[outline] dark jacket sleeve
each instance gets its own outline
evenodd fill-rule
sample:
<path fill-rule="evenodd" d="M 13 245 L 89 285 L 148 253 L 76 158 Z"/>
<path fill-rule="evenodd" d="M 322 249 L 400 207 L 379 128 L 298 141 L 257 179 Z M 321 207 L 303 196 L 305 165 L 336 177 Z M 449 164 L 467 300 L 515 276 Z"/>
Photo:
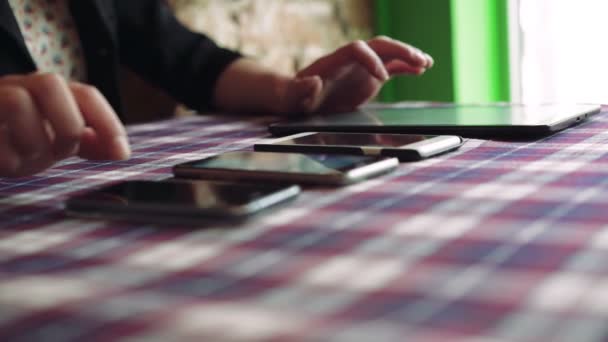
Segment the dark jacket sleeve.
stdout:
<path fill-rule="evenodd" d="M 178 100 L 192 108 L 201 109 L 213 107 L 212 98 L 216 81 L 227 66 L 241 56 L 236 52 L 222 48 L 205 36 L 191 31 L 185 27 L 176 19 L 171 10 L 162 0 L 114 0 L 118 22 L 118 33 L 120 57 L 123 64 L 151 83 L 166 91 Z"/>

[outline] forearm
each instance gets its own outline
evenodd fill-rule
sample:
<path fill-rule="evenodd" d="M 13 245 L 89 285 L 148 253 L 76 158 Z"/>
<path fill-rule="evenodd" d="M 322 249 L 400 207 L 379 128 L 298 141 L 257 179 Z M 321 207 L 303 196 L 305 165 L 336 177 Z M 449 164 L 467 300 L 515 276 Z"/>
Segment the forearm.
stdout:
<path fill-rule="evenodd" d="M 222 73 L 217 81 L 214 93 L 214 104 L 220 110 L 227 112 L 281 114 L 285 113 L 284 99 L 286 98 L 287 87 L 293 78 L 289 75 L 281 74 L 263 66 L 259 63 L 250 59 L 244 58 L 240 58 L 228 66 Z"/>

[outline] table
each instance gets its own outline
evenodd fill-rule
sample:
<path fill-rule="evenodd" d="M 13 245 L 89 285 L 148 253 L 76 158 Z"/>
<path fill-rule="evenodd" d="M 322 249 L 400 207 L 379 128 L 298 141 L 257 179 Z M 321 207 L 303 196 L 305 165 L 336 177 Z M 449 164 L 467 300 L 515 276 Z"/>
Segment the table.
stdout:
<path fill-rule="evenodd" d="M 196 340 L 201 341 L 510 341 L 607 341 L 608 335 L 608 107 L 604 112 L 583 124 L 553 136 L 534 141 L 486 141 L 469 139 L 459 151 L 421 162 L 401 164 L 395 173 L 344 188 L 308 188 L 293 202 L 237 226 L 219 223 L 203 227 L 188 226 L 168 227 L 159 225 L 75 219 L 64 216 L 61 204 L 71 193 L 123 179 L 160 179 L 168 177 L 173 164 L 229 150 L 246 149 L 266 135 L 265 120 L 243 120 L 227 117 L 190 117 L 129 127 L 134 156 L 126 162 L 90 162 L 73 158 L 38 176 L 18 180 L 0 179 L 0 341 L 44 340 L 61 341 L 123 340 L 140 341 Z"/>

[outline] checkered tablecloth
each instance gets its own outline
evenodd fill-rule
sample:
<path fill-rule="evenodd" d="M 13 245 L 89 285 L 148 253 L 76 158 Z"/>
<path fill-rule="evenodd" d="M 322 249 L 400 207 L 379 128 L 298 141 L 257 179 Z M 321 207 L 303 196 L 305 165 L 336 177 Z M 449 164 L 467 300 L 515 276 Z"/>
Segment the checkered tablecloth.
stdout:
<path fill-rule="evenodd" d="M 124 179 L 159 179 L 169 177 L 171 165 L 230 150 L 246 149 L 266 135 L 265 122 L 212 117 L 193 117 L 130 127 L 134 153 L 132 160 L 98 164 L 73 158 L 38 176 L 19 180 L 0 179 L 0 341 L 161 341 L 184 340 L 207 341 L 524 341 L 608 341 L 608 111 L 579 126 L 542 140 L 517 142 L 470 140 L 457 152 L 417 163 L 404 163 L 392 174 L 344 188 L 307 188 L 295 201 L 238 225 L 166 226 L 68 218 L 62 211 L 62 202 L 72 193 Z"/>

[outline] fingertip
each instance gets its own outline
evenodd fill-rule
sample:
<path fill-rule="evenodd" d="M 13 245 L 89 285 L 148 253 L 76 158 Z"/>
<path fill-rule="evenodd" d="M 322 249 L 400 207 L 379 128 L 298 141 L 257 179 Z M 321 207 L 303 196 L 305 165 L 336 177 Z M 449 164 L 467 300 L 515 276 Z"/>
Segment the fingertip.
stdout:
<path fill-rule="evenodd" d="M 309 76 L 300 78 L 296 81 L 300 88 L 298 92 L 298 98 L 295 104 L 295 111 L 300 112 L 307 113 L 311 113 L 315 111 L 323 87 L 323 80 L 319 75 Z"/>
<path fill-rule="evenodd" d="M 114 138 L 112 143 L 113 145 L 112 154 L 109 159 L 116 160 L 125 160 L 130 158 L 131 154 L 131 150 L 130 145 L 126 136 L 118 136 Z"/>
<path fill-rule="evenodd" d="M 321 88 L 322 86 L 322 80 L 320 76 L 316 75 L 312 76 L 309 76 L 296 80 L 296 82 L 300 83 L 303 88 L 303 93 L 308 95 L 317 93 Z"/>
<path fill-rule="evenodd" d="M 311 77 L 311 84 L 312 90 L 311 95 L 312 93 L 315 97 L 316 96 L 322 91 L 323 85 L 323 80 L 320 76 L 316 75 Z"/>
<path fill-rule="evenodd" d="M 314 91 L 310 95 L 308 102 L 305 99 L 306 105 L 306 113 L 312 113 L 316 112 L 319 108 L 323 99 L 323 89 L 325 85 L 323 79 L 319 76 L 314 76 L 314 80 L 315 86 Z"/>
<path fill-rule="evenodd" d="M 390 76 L 388 70 L 383 66 L 379 69 L 382 69 L 378 72 L 379 76 L 378 79 L 383 82 L 387 82 L 390 78 Z"/>
<path fill-rule="evenodd" d="M 82 158 L 90 160 L 112 160 L 116 161 L 129 159 L 131 155 L 131 148 L 126 135 L 117 135 L 113 137 L 104 137 L 100 135 L 91 128 L 87 128 L 82 140 L 78 154 Z"/>
<path fill-rule="evenodd" d="M 434 59 L 430 55 L 425 53 L 425 55 L 427 59 L 427 66 L 425 67 L 430 68 L 434 65 Z"/>
<path fill-rule="evenodd" d="M 389 71 L 387 70 L 385 65 L 381 62 L 377 67 L 374 73 L 375 77 L 382 82 L 385 82 L 389 80 L 390 78 Z"/>

